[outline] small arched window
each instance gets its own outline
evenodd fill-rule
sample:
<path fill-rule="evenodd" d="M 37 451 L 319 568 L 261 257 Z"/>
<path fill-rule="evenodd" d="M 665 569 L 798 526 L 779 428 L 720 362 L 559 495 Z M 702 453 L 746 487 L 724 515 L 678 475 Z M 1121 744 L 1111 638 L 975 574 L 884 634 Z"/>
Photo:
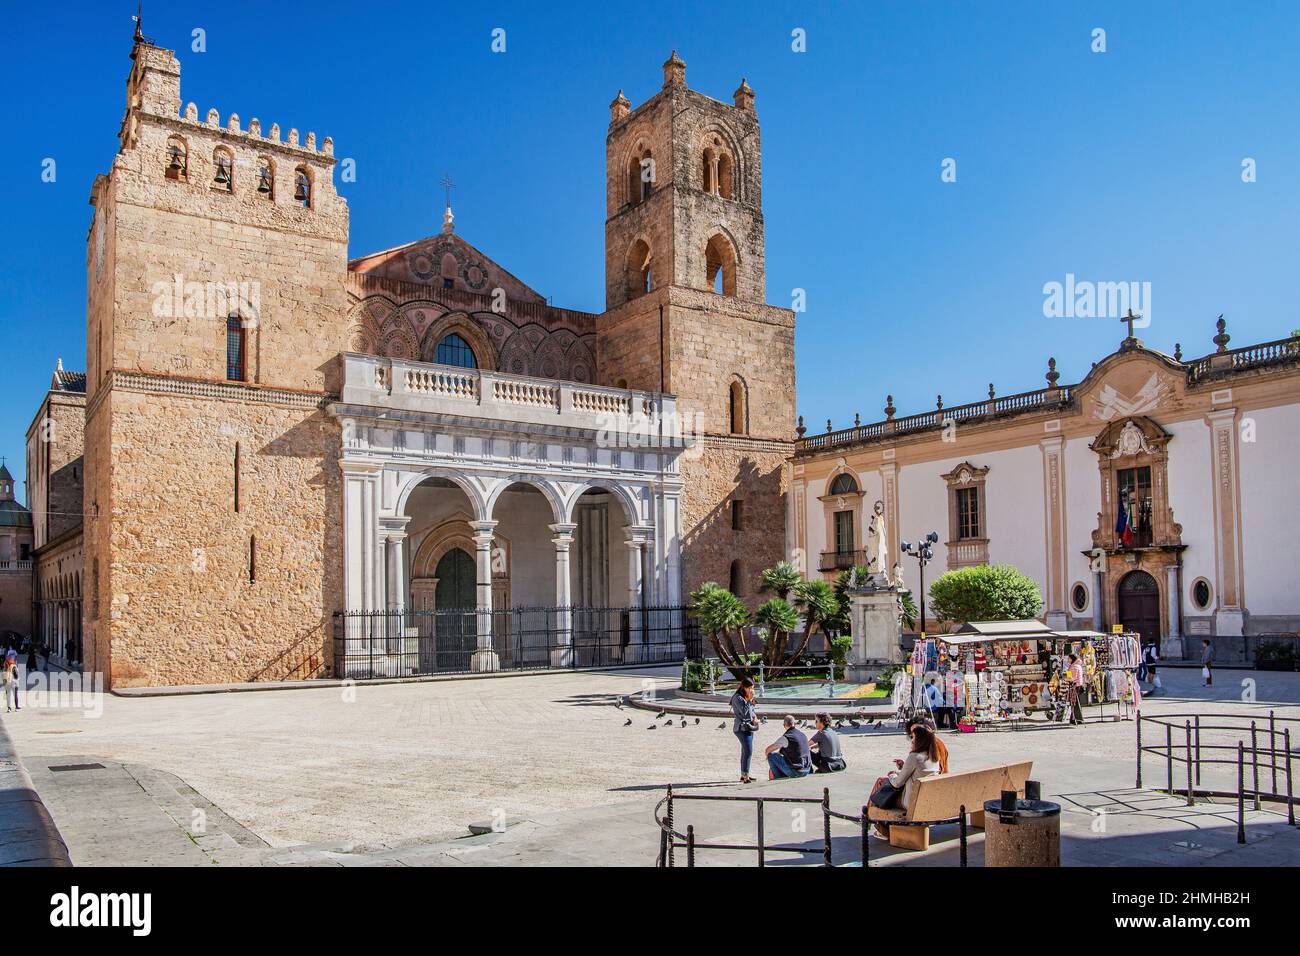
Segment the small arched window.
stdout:
<path fill-rule="evenodd" d="M 741 563 L 738 559 L 730 563 L 729 574 L 729 583 L 728 590 L 734 595 L 739 595 L 743 575 Z"/>
<path fill-rule="evenodd" d="M 311 208 L 313 201 L 313 186 L 310 175 L 306 167 L 300 166 L 295 171 L 295 185 L 294 200 L 304 208 Z"/>
<path fill-rule="evenodd" d="M 717 185 L 715 192 L 724 199 L 730 200 L 734 197 L 733 178 L 733 164 L 730 156 L 724 153 L 719 156 L 717 170 Z"/>
<path fill-rule="evenodd" d="M 167 142 L 165 174 L 166 178 L 178 181 L 187 181 L 188 173 L 188 149 L 185 140 L 178 136 L 171 136 Z"/>
<path fill-rule="evenodd" d="M 649 247 L 644 240 L 637 240 L 630 249 L 626 267 L 627 299 L 631 300 L 647 293 L 652 290 L 651 269 L 651 263 L 652 255 Z"/>
<path fill-rule="evenodd" d="M 218 147 L 214 150 L 213 157 L 214 174 L 213 176 L 212 187 L 220 191 L 233 192 L 234 187 L 233 178 L 234 169 L 233 154 L 225 147 Z"/>
<path fill-rule="evenodd" d="M 830 487 L 830 495 L 852 494 L 858 492 L 858 485 L 854 477 L 850 474 L 846 472 L 838 475 L 833 481 Z"/>
<path fill-rule="evenodd" d="M 451 253 L 447 253 L 442 256 L 440 266 L 440 270 L 443 288 L 448 290 L 454 288 L 456 276 L 458 275 L 459 264 L 455 256 Z"/>
<path fill-rule="evenodd" d="M 717 294 L 733 298 L 736 294 L 736 258 L 730 242 L 723 234 L 717 233 L 708 241 L 705 252 L 706 268 L 706 276 L 708 287 Z"/>
<path fill-rule="evenodd" d="M 477 362 L 472 349 L 466 340 L 455 332 L 446 336 L 438 343 L 435 354 L 435 363 L 471 369 L 477 368 Z"/>
<path fill-rule="evenodd" d="M 716 155 L 712 148 L 705 148 L 702 159 L 702 187 L 704 192 L 711 193 L 716 192 Z"/>
<path fill-rule="evenodd" d="M 730 430 L 732 434 L 747 434 L 747 404 L 744 384 L 738 379 L 731 382 L 729 390 L 729 416 Z"/>
<path fill-rule="evenodd" d="M 647 148 L 631 159 L 628 172 L 628 203 L 634 205 L 648 198 L 652 190 L 655 179 L 655 163 L 651 151 Z"/>

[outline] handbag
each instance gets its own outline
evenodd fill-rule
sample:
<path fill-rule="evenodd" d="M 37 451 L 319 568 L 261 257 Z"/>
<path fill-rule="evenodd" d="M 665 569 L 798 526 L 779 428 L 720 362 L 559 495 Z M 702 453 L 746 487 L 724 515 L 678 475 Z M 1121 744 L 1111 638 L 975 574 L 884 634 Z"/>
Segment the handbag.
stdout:
<path fill-rule="evenodd" d="M 891 783 L 887 781 L 875 792 L 869 798 L 870 803 L 880 809 L 890 809 L 896 801 L 901 791 Z"/>

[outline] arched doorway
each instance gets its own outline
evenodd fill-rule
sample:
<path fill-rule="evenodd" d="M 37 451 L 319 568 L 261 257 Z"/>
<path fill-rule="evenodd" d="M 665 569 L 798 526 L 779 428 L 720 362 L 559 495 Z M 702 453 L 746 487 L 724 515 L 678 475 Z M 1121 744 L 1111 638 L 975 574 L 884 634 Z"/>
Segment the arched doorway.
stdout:
<path fill-rule="evenodd" d="M 477 646 L 476 587 L 476 564 L 474 558 L 462 548 L 452 547 L 443 554 L 436 566 L 435 611 L 428 629 L 432 635 L 433 669 L 439 671 L 464 671 L 470 669 L 471 657 Z"/>
<path fill-rule="evenodd" d="M 1118 617 L 1125 630 L 1140 634 L 1143 645 L 1154 642 L 1158 647 L 1161 634 L 1160 611 L 1160 592 L 1155 578 L 1145 571 L 1135 570 L 1127 574 L 1120 582 L 1117 595 Z"/>

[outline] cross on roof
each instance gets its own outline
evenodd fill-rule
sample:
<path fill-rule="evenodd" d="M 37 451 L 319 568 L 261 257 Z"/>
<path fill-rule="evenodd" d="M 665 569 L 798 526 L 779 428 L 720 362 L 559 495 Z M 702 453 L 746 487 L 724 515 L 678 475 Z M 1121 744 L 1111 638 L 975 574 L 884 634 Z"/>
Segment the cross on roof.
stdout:
<path fill-rule="evenodd" d="M 1140 314 L 1136 316 L 1130 306 L 1127 315 L 1121 318 L 1120 321 L 1128 324 L 1128 339 L 1134 339 L 1133 328 L 1133 324 L 1141 318 Z"/>
<path fill-rule="evenodd" d="M 450 196 L 451 191 L 456 185 L 451 179 L 449 174 L 445 174 L 440 183 L 445 188 L 446 204 L 449 208 L 451 204 Z"/>

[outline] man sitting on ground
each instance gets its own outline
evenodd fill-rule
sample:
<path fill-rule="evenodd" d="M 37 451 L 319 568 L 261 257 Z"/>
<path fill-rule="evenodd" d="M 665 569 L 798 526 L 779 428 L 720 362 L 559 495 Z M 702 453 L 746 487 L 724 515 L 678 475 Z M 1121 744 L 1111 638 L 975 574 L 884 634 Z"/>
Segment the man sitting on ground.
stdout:
<path fill-rule="evenodd" d="M 808 738 L 796 728 L 793 716 L 788 715 L 783 718 L 784 734 L 765 749 L 770 771 L 770 779 L 785 777 L 801 777 L 810 774 L 812 765 Z"/>
<path fill-rule="evenodd" d="M 815 772 L 823 773 L 843 771 L 847 765 L 843 759 L 838 735 L 831 727 L 830 716 L 826 713 L 818 713 L 815 718 L 817 730 L 810 740 L 811 757 Z"/>

